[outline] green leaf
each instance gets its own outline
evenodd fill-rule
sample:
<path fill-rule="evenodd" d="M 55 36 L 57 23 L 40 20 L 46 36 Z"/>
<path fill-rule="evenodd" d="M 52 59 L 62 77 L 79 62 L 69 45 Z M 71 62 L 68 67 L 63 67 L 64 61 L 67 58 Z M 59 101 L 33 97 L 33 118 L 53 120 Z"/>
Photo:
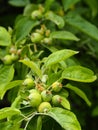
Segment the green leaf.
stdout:
<path fill-rule="evenodd" d="M 67 98 L 61 96 L 61 105 L 66 109 L 70 110 L 70 104 L 68 100 L 67 99 Z"/>
<path fill-rule="evenodd" d="M 11 117 L 14 115 L 22 113 L 18 110 L 19 109 L 8 107 L 0 109 L 0 120 Z"/>
<path fill-rule="evenodd" d="M 14 0 L 9 0 L 9 4 L 10 4 L 14 6 L 19 6 L 17 7 L 25 6 L 31 2 L 28 0 L 18 0 L 20 1 Z"/>
<path fill-rule="evenodd" d="M 37 64 L 32 61 L 28 60 L 20 60 L 20 62 L 21 62 L 32 69 L 41 79 L 42 77 L 42 73 L 40 69 L 37 65 Z"/>
<path fill-rule="evenodd" d="M 70 13 L 64 17 L 66 18 L 65 19 L 66 23 L 67 23 L 76 28 L 82 32 L 86 34 L 94 39 L 98 41 L 98 34 L 97 36 L 98 32 L 98 28 L 94 25 L 89 22 L 80 16 L 75 13 Z"/>
<path fill-rule="evenodd" d="M 39 22 L 38 21 L 34 21 L 30 19 L 27 17 L 23 17 L 17 21 L 15 27 L 14 31 L 15 29 L 14 36 L 16 44 L 20 44 L 18 43 L 23 40 L 30 32 L 32 29 L 33 28 L 39 24 Z"/>
<path fill-rule="evenodd" d="M 14 74 L 14 70 L 13 66 L 3 66 L 5 67 L 1 67 L 0 70 L 0 96 L 1 100 L 3 97 L 3 93 L 6 93 L 4 92 L 4 88 L 13 78 Z"/>
<path fill-rule="evenodd" d="M 49 11 L 45 14 L 45 18 L 52 21 L 53 22 L 60 28 L 63 28 L 64 27 L 64 23 L 65 23 L 63 18 L 57 15 L 51 11 Z"/>
<path fill-rule="evenodd" d="M 0 125 L 0 130 L 10 130 L 11 126 L 12 121 L 11 123 L 11 121 L 6 121 L 8 122 L 1 122 Z M 15 129 L 14 128 L 14 130 L 15 130 Z"/>
<path fill-rule="evenodd" d="M 26 5 L 25 9 L 24 7 L 23 15 L 26 16 L 31 16 L 31 14 L 33 11 L 38 9 L 38 5 L 36 4 L 31 3 L 31 4 Z"/>
<path fill-rule="evenodd" d="M 96 0 L 85 0 L 85 1 L 91 9 L 92 11 L 92 16 L 96 17 L 95 16 L 98 14 L 98 1 Z"/>
<path fill-rule="evenodd" d="M 45 9 L 46 11 L 49 10 L 49 9 L 54 1 L 55 0 L 46 0 L 45 3 Z"/>
<path fill-rule="evenodd" d="M 12 124 L 12 121 L 7 121 L 0 123 L 0 130 L 25 130 L 21 128 L 20 127 L 19 129 L 20 125 L 19 123 L 15 124 Z"/>
<path fill-rule="evenodd" d="M 98 106 L 97 106 L 93 109 L 92 114 L 92 116 L 98 116 Z"/>
<path fill-rule="evenodd" d="M 60 71 L 56 73 L 52 73 L 48 74 L 47 85 L 49 86 L 59 79 L 60 79 L 61 75 L 62 72 Z"/>
<path fill-rule="evenodd" d="M 12 80 L 14 75 L 14 70 L 13 66 L 4 66 L 0 68 L 0 86 L 2 84 L 6 84 Z"/>
<path fill-rule="evenodd" d="M 58 39 L 71 40 L 79 41 L 79 40 L 75 35 L 70 32 L 66 31 L 54 31 L 56 32 L 52 32 L 50 36 L 51 38 Z"/>
<path fill-rule="evenodd" d="M 71 66 L 67 68 L 66 67 L 62 74 L 62 79 L 66 79 L 74 81 L 82 82 L 86 82 L 87 83 L 95 81 L 97 77 L 95 77 L 97 76 L 93 74 L 95 73 L 91 70 L 87 68 L 80 66 Z"/>
<path fill-rule="evenodd" d="M 49 55 L 47 59 L 46 58 L 45 66 L 47 66 L 47 67 L 60 62 L 61 61 L 65 60 L 70 57 L 78 53 L 79 52 L 67 49 L 62 49 L 64 50 L 60 50 L 53 53 Z"/>
<path fill-rule="evenodd" d="M 18 108 L 20 104 L 19 105 L 21 98 L 21 96 L 19 94 L 14 100 L 12 104 L 11 105 L 12 108 Z M 22 97 L 23 99 L 23 96 Z"/>
<path fill-rule="evenodd" d="M 81 130 L 81 128 L 79 123 L 76 117 L 73 113 L 68 110 L 67 110 L 60 108 L 53 108 L 48 112 L 47 116 L 48 115 L 52 118 L 58 123 L 59 123 L 64 130 Z"/>
<path fill-rule="evenodd" d="M 8 84 L 3 86 L 0 93 L 0 96 L 3 98 L 5 94 L 7 91 L 7 90 L 12 89 L 12 88 L 17 86 L 21 84 L 23 81 L 21 80 L 18 80 L 10 82 Z"/>
<path fill-rule="evenodd" d="M 0 46 L 9 46 L 11 43 L 11 37 L 9 33 L 8 32 L 4 27 L 0 26 Z"/>
<path fill-rule="evenodd" d="M 62 0 L 62 3 L 65 11 L 66 11 L 75 4 L 81 0 Z"/>
<path fill-rule="evenodd" d="M 72 90 L 85 101 L 88 105 L 89 106 L 91 106 L 91 103 L 84 92 L 78 88 L 70 84 L 68 84 L 64 87 L 71 89 Z"/>
<path fill-rule="evenodd" d="M 59 95 L 63 97 L 68 98 L 69 94 L 69 92 L 63 88 L 62 88 L 60 92 L 59 91 Z"/>

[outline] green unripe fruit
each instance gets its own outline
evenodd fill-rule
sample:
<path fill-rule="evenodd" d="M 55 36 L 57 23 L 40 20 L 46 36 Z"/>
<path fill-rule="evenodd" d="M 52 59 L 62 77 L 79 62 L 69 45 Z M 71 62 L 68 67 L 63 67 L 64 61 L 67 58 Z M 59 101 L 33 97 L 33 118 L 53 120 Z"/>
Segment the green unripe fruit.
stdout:
<path fill-rule="evenodd" d="M 12 56 L 10 55 L 6 55 L 3 59 L 4 64 L 9 65 L 11 65 L 13 61 L 12 60 Z"/>
<path fill-rule="evenodd" d="M 19 55 L 13 54 L 11 55 L 12 61 L 17 61 L 19 57 L 17 56 Z"/>
<path fill-rule="evenodd" d="M 36 10 L 31 13 L 31 17 L 33 20 L 42 18 L 42 12 L 40 10 Z"/>
<path fill-rule="evenodd" d="M 59 92 L 62 88 L 62 84 L 58 82 L 54 82 L 52 85 L 52 90 L 55 92 Z"/>
<path fill-rule="evenodd" d="M 23 83 L 23 85 L 27 87 L 28 88 L 33 88 L 35 84 L 34 85 L 34 80 L 31 78 L 26 78 Z"/>
<path fill-rule="evenodd" d="M 52 93 L 48 90 L 45 90 L 41 92 L 41 94 L 43 101 L 47 101 L 47 102 L 51 101 L 52 97 Z"/>
<path fill-rule="evenodd" d="M 29 96 L 30 101 L 30 105 L 33 107 L 38 107 L 42 101 L 41 96 L 37 91 L 34 91 L 32 90 Z"/>
<path fill-rule="evenodd" d="M 54 95 L 52 98 L 52 104 L 55 106 L 59 106 L 62 100 L 60 96 L 58 95 Z"/>
<path fill-rule="evenodd" d="M 52 38 L 44 38 L 41 42 L 49 45 L 50 44 L 52 43 Z"/>
<path fill-rule="evenodd" d="M 49 112 L 52 107 L 50 103 L 48 102 L 42 102 L 39 106 L 38 108 L 38 112 L 41 113 L 45 113 Z"/>
<path fill-rule="evenodd" d="M 16 54 L 17 50 L 15 47 L 16 46 L 12 46 L 9 51 L 11 54 Z"/>
<path fill-rule="evenodd" d="M 31 89 L 29 90 L 30 94 L 33 93 L 40 93 L 35 89 Z"/>
<path fill-rule="evenodd" d="M 43 38 L 43 36 L 39 33 L 35 33 L 37 32 L 31 34 L 31 41 L 37 43 L 35 42 L 40 42 Z"/>

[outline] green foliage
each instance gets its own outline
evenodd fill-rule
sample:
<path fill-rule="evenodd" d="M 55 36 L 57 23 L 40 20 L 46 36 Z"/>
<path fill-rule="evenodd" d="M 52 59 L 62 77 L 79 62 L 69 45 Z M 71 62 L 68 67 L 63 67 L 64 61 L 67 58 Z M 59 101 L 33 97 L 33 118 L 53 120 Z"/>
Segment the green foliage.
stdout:
<path fill-rule="evenodd" d="M 61 51 L 57 51 L 53 53 L 50 55 L 49 56 L 46 60 L 45 62 L 45 66 L 47 66 L 47 67 L 60 62 L 61 61 L 66 59 L 70 57 L 70 56 L 74 56 L 73 55 L 78 53 L 78 52 L 71 50 L 59 50 Z M 55 60 L 54 58 L 55 56 Z"/>
<path fill-rule="evenodd" d="M 15 33 L 14 37 L 16 44 L 17 44 L 27 36 L 32 29 L 33 28 L 40 23 L 36 21 L 33 21 L 27 18 L 28 17 L 25 17 L 21 18 L 21 19 L 17 21 L 17 23 L 15 27 L 15 32 L 13 33 Z"/>
<path fill-rule="evenodd" d="M 98 1 L 96 0 L 92 1 L 94 0 L 87 0 L 85 1 L 91 9 L 92 11 L 92 15 L 93 17 L 97 15 L 98 13 L 98 8 L 97 4 L 98 6 Z"/>
<path fill-rule="evenodd" d="M 98 32 L 98 28 L 94 25 L 89 22 L 80 16 L 74 13 L 70 13 L 66 16 L 65 17 L 65 21 L 72 26 L 78 29 L 89 36 L 95 39 L 96 40 L 98 40 L 97 34 Z"/>
<path fill-rule="evenodd" d="M 31 2 L 28 0 L 19 0 L 21 1 L 13 0 L 9 0 L 9 4 L 10 4 L 14 6 L 21 6 L 19 7 L 24 6 L 25 6 Z"/>
<path fill-rule="evenodd" d="M 73 6 L 81 0 L 62 0 L 62 1 L 64 8 L 65 12 L 66 11 Z"/>
<path fill-rule="evenodd" d="M 11 36 L 10 35 L 4 27 L 0 27 L 0 46 L 9 46 L 11 43 Z M 6 40 L 5 38 L 6 36 Z"/>
<path fill-rule="evenodd" d="M 23 60 L 19 61 L 21 62 L 29 67 L 41 78 L 42 77 L 42 73 L 40 69 L 34 62 L 27 59 L 28 60 Z"/>
<path fill-rule="evenodd" d="M 63 28 L 64 26 L 64 22 L 63 18 L 57 15 L 51 11 L 49 11 L 45 14 L 45 18 L 52 21 L 53 22 L 60 28 Z"/>
<path fill-rule="evenodd" d="M 92 82 L 96 80 L 96 78 L 97 78 L 91 70 L 87 68 L 79 66 L 71 66 L 67 68 L 66 67 L 62 74 L 62 78 L 63 78 L 75 81 L 84 82 Z"/>
<path fill-rule="evenodd" d="M 71 40 L 73 40 L 78 41 L 79 39 L 73 34 L 67 31 L 54 31 L 56 32 L 52 32 L 50 36 L 51 38 L 58 39 Z"/>
<path fill-rule="evenodd" d="M 79 96 L 90 106 L 91 106 L 91 103 L 84 92 L 75 86 L 71 85 L 72 84 L 68 84 L 64 87 L 71 89 L 72 90 Z"/>
<path fill-rule="evenodd" d="M 63 110 L 62 108 L 53 108 L 48 114 L 48 115 L 57 121 L 62 127 L 63 128 L 68 130 L 72 129 L 73 130 L 81 130 L 79 123 L 78 124 L 77 119 L 75 115 L 71 112 L 67 110 Z"/>
<path fill-rule="evenodd" d="M 2 102 L 6 97 L 9 103 L 10 103 L 10 107 L 3 107 L 0 111 L 0 125 L 3 130 L 24 130 L 46 130 L 44 129 L 51 130 L 81 130 L 83 126 L 83 122 L 79 118 L 81 114 L 78 112 L 74 112 L 80 110 L 84 105 L 79 102 L 82 98 L 86 103 L 89 107 L 92 104 L 90 100 L 93 97 L 90 97 L 89 92 L 92 88 L 90 87 L 91 83 L 97 79 L 97 75 L 98 71 L 95 63 L 90 64 L 92 57 L 96 62 L 97 58 L 95 52 L 98 52 L 97 47 L 98 45 L 93 43 L 97 43 L 98 39 L 98 29 L 96 24 L 92 23 L 91 18 L 95 18 L 98 14 L 97 5 L 97 0 L 92 1 L 69 0 L 55 1 L 57 0 L 48 0 L 44 1 L 40 0 L 35 1 L 25 0 L 21 0 L 17 2 L 17 0 L 9 0 L 9 4 L 18 7 L 22 7 L 24 13 L 16 18 L 13 28 L 8 28 L 8 30 L 4 27 L 0 26 L 0 92 L 0 98 Z M 98 109 L 97 107 L 93 109 L 92 116 L 98 116 Z M 81 84 L 85 85 L 85 89 L 81 88 Z M 81 97 L 81 99 L 76 99 L 75 95 Z M 76 116 L 79 114 L 78 119 Z M 56 84 L 56 87 L 52 87 Z M 85 114 L 84 110 L 82 114 Z M 87 61 L 85 64 L 85 59 Z M 86 94 L 86 89 L 88 89 Z M 93 49 L 96 48 L 96 51 Z M 28 82 L 30 83 L 28 86 Z"/>
<path fill-rule="evenodd" d="M 2 108 L 0 111 L 0 120 L 7 118 L 11 118 L 13 115 L 20 114 L 20 111 L 18 109 L 9 107 L 5 107 L 7 108 Z"/>

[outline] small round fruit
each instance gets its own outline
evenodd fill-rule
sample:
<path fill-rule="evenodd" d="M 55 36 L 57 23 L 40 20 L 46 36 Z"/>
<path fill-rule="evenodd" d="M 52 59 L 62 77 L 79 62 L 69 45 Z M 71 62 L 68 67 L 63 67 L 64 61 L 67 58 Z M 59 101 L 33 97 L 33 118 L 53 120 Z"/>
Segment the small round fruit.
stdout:
<path fill-rule="evenodd" d="M 60 96 L 58 95 L 54 95 L 52 98 L 52 104 L 55 106 L 59 106 L 62 100 Z"/>
<path fill-rule="evenodd" d="M 62 84 L 59 82 L 57 81 L 53 83 L 52 86 L 52 90 L 55 92 L 59 92 L 62 88 Z"/>
<path fill-rule="evenodd" d="M 52 97 L 52 93 L 48 90 L 45 90 L 41 92 L 41 94 L 43 101 L 47 101 L 47 102 L 51 101 Z"/>
<path fill-rule="evenodd" d="M 37 32 L 31 34 L 31 41 L 37 43 L 35 42 L 40 42 L 43 38 L 43 36 L 39 33 L 35 33 Z"/>
<path fill-rule="evenodd" d="M 42 18 L 42 12 L 40 10 L 36 10 L 31 13 L 31 17 L 33 20 Z"/>
<path fill-rule="evenodd" d="M 38 112 L 41 113 L 45 113 L 49 112 L 52 107 L 50 103 L 48 102 L 42 102 L 39 106 L 38 108 Z"/>
<path fill-rule="evenodd" d="M 13 54 L 10 56 L 12 57 L 12 61 L 17 61 L 19 57 L 17 56 L 19 55 Z"/>
<path fill-rule="evenodd" d="M 34 86 L 34 80 L 31 78 L 26 78 L 23 83 L 23 85 L 27 87 L 28 88 L 33 88 Z"/>
<path fill-rule="evenodd" d="M 49 45 L 50 44 L 52 43 L 52 38 L 46 38 L 48 37 L 44 38 L 41 42 Z"/>
<path fill-rule="evenodd" d="M 13 61 L 12 60 L 12 56 L 10 55 L 6 55 L 3 59 L 4 64 L 7 65 L 11 65 Z"/>
<path fill-rule="evenodd" d="M 18 49 L 17 51 L 17 55 L 20 56 L 22 52 L 22 49 Z"/>
<path fill-rule="evenodd" d="M 29 91 L 30 95 L 32 93 L 40 93 L 35 89 L 30 89 Z"/>
<path fill-rule="evenodd" d="M 9 51 L 11 54 L 16 54 L 17 50 L 15 47 L 16 46 L 12 46 Z"/>
<path fill-rule="evenodd" d="M 30 104 L 32 107 L 38 107 L 42 101 L 41 96 L 37 91 L 31 91 L 30 96 L 29 94 Z"/>

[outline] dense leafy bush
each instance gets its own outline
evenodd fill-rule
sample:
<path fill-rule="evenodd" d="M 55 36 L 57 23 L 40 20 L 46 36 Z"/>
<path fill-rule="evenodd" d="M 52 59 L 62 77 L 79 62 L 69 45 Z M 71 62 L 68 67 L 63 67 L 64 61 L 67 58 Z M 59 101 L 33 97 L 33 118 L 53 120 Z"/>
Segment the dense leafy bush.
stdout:
<path fill-rule="evenodd" d="M 8 105 L 2 107 L 0 110 L 0 125 L 3 130 L 9 130 L 13 129 L 18 130 L 43 130 L 47 129 L 48 130 L 52 129 L 61 130 L 77 130 L 86 129 L 85 119 L 87 116 L 89 108 L 90 107 L 92 108 L 89 113 L 89 117 L 98 115 L 98 107 L 95 107 L 97 104 L 93 100 L 92 93 L 96 95 L 96 100 L 98 97 L 98 90 L 93 93 L 91 87 L 92 85 L 97 86 L 97 63 L 96 65 L 98 51 L 97 47 L 98 35 L 97 37 L 98 30 L 96 22 L 98 12 L 97 7 L 97 0 L 92 1 L 72 0 L 61 0 L 63 1 L 49 0 L 44 1 L 42 0 L 33 1 L 28 0 L 22 1 L 24 0 L 9 0 L 9 4 L 15 6 L 18 8 L 23 8 L 23 13 L 18 15 L 16 19 L 13 27 L 6 28 L 0 25 L 0 85 L 0 97 L 1 101 L 7 100 L 6 103 Z M 93 102 L 93 107 L 91 107 L 91 101 Z M 77 100 L 77 96 L 82 97 Z"/>

